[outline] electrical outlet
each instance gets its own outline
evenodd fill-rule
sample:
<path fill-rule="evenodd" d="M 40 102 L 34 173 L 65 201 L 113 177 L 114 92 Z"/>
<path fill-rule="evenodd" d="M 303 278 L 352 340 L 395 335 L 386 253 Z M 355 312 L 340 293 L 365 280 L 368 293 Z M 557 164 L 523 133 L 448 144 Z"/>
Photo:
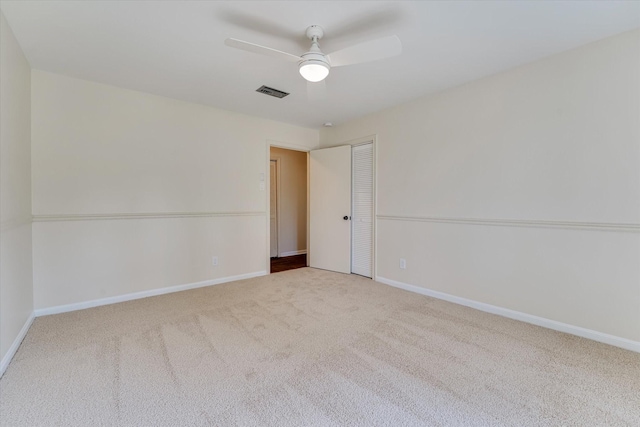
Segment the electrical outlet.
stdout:
<path fill-rule="evenodd" d="M 400 261 L 400 269 L 406 269 L 406 259 L 401 258 Z"/>
<path fill-rule="evenodd" d="M 213 256 L 212 259 L 212 265 L 215 266 L 213 267 L 218 266 L 218 258 L 217 256 Z"/>
<path fill-rule="evenodd" d="M 262 191 L 266 190 L 265 189 L 265 184 L 264 182 L 260 182 L 259 185 L 259 189 Z"/>

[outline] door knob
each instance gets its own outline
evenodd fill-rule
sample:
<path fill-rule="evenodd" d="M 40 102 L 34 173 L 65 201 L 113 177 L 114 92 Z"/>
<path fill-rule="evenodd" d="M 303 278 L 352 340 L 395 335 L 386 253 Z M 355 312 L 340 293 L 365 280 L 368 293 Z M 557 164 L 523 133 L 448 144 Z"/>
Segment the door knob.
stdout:
<path fill-rule="evenodd" d="M 343 220 L 349 220 L 349 216 L 346 216 L 346 214 L 343 218 Z"/>

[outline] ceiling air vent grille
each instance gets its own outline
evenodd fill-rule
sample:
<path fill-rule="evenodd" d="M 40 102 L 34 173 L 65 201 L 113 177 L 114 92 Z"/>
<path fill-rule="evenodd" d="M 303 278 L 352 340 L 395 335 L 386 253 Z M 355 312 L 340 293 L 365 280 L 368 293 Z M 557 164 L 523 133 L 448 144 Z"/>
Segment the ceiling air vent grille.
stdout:
<path fill-rule="evenodd" d="M 289 93 L 282 91 L 263 85 L 255 91 L 264 94 L 278 98 L 283 98 L 290 94 Z"/>

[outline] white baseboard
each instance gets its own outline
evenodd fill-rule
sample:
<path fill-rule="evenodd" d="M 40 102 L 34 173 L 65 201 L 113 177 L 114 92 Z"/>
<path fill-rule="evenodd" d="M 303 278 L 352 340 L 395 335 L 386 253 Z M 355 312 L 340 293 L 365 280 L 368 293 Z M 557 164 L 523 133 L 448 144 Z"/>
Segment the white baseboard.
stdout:
<path fill-rule="evenodd" d="M 265 270 L 256 272 L 233 276 L 231 276 L 194 283 L 149 290 L 100 299 L 82 302 L 39 309 L 35 310 L 35 316 L 37 317 L 68 312 L 117 303 L 182 291 L 220 284 L 235 281 L 267 275 Z"/>
<path fill-rule="evenodd" d="M 9 349 L 2 359 L 0 363 L 0 378 L 3 375 L 10 363 L 27 333 L 35 317 L 34 311 L 32 312 L 17 336 Z"/>
<path fill-rule="evenodd" d="M 298 251 L 294 251 L 284 252 L 280 254 L 279 253 L 279 257 L 285 257 L 298 255 L 307 254 L 307 250 L 296 250 Z"/>
<path fill-rule="evenodd" d="M 377 276 L 375 280 L 381 283 L 431 297 L 473 308 L 482 311 L 558 331 L 593 340 L 625 349 L 640 353 L 640 342 L 564 323 L 528 314 L 505 308 L 484 303 L 436 291 Z"/>

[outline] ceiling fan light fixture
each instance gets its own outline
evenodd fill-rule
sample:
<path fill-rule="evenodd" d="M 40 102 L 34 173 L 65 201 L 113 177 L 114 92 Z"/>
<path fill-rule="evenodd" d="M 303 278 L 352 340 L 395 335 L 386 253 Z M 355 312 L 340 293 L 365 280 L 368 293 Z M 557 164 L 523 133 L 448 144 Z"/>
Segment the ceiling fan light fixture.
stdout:
<path fill-rule="evenodd" d="M 302 61 L 299 67 L 299 71 L 303 78 L 310 82 L 319 82 L 323 80 L 328 76 L 329 72 L 329 67 L 324 61 L 310 60 Z"/>

